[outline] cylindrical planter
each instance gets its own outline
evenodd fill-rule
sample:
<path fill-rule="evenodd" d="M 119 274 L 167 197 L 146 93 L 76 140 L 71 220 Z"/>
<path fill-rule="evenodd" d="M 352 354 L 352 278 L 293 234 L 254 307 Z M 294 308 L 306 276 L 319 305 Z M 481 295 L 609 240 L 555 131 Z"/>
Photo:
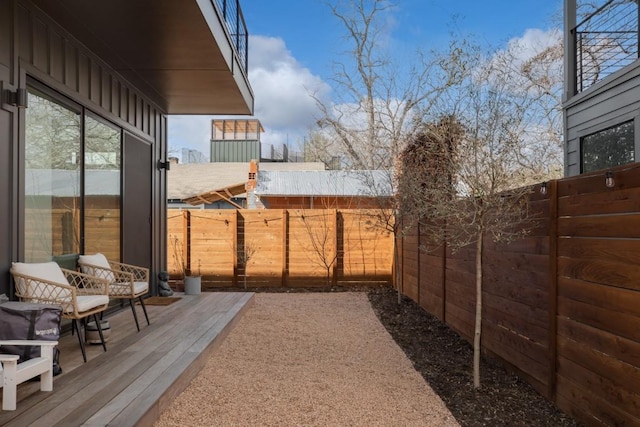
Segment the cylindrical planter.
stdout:
<path fill-rule="evenodd" d="M 201 293 L 201 276 L 186 276 L 184 279 L 184 291 L 186 295 L 195 295 Z"/>
<path fill-rule="evenodd" d="M 96 323 L 93 321 L 87 323 L 85 327 L 85 342 L 92 344 L 101 344 L 99 332 Z M 109 338 L 111 330 L 109 322 L 106 320 L 100 320 L 100 325 L 103 335 L 105 343 Z"/>

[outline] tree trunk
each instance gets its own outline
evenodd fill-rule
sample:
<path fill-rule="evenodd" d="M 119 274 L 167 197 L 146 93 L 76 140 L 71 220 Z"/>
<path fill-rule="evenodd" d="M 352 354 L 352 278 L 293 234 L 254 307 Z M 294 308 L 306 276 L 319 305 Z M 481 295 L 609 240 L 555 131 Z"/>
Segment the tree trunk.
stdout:
<path fill-rule="evenodd" d="M 480 366 L 481 344 L 482 309 L 482 261 L 483 239 L 483 233 L 480 231 L 476 245 L 476 304 L 475 321 L 474 344 L 474 358 L 473 362 L 474 378 L 474 389 L 480 389 Z"/>
<path fill-rule="evenodd" d="M 400 269 L 400 257 L 398 241 L 397 232 L 394 232 L 394 252 L 395 274 L 395 278 L 397 293 L 397 303 L 401 305 L 402 299 L 401 287 L 402 275 Z"/>

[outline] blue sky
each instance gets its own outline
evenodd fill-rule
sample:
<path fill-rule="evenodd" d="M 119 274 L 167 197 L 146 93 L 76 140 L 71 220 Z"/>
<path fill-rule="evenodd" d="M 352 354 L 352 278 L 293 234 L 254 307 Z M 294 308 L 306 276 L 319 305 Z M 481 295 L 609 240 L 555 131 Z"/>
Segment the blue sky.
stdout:
<path fill-rule="evenodd" d="M 332 89 L 330 85 L 331 66 L 334 61 L 344 62 L 340 55 L 344 50 L 342 40 L 343 28 L 322 0 L 243 0 L 241 5 L 250 36 L 249 47 L 249 77 L 256 99 L 256 116 L 267 130 L 262 137 L 263 142 L 278 147 L 287 142 L 291 150 L 300 145 L 314 119 L 315 107 L 307 92 L 314 88 L 330 96 Z M 529 38 L 534 45 L 536 39 L 531 37 L 531 30 L 542 30 L 538 34 L 561 26 L 562 0 L 458 0 L 454 1 L 432 0 L 395 0 L 395 7 L 391 17 L 391 36 L 396 48 L 411 52 L 419 48 L 426 50 L 447 45 L 451 32 L 472 35 L 484 44 L 498 48 L 503 47 L 513 38 Z M 169 121 L 169 149 L 176 151 L 183 147 L 199 150 L 209 156 L 210 121 L 213 116 L 170 116 Z"/>

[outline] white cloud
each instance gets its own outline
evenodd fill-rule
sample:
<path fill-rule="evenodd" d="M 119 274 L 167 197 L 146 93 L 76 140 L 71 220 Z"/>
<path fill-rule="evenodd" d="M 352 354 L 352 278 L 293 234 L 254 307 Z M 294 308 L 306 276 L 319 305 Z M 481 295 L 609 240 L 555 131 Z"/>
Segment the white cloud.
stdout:
<path fill-rule="evenodd" d="M 249 77 L 255 96 L 255 115 L 262 123 L 266 131 L 263 137 L 263 141 L 276 146 L 286 142 L 288 137 L 289 145 L 306 135 L 308 128 L 317 120 L 318 110 L 311 93 L 325 99 L 330 90 L 327 83 L 296 61 L 287 49 L 283 40 L 279 38 L 259 36 L 252 36 L 249 41 Z"/>
<path fill-rule="evenodd" d="M 292 149 L 306 135 L 309 127 L 315 122 L 318 112 L 315 102 L 310 93 L 326 99 L 330 91 L 329 85 L 302 65 L 293 57 L 282 39 L 273 37 L 251 36 L 249 42 L 249 80 L 255 96 L 255 118 L 259 119 L 266 130 L 261 139 L 264 143 L 273 145 L 278 148 L 287 141 Z M 172 151 L 183 147 L 199 150 L 209 157 L 210 122 L 213 116 L 169 116 L 169 144 Z"/>

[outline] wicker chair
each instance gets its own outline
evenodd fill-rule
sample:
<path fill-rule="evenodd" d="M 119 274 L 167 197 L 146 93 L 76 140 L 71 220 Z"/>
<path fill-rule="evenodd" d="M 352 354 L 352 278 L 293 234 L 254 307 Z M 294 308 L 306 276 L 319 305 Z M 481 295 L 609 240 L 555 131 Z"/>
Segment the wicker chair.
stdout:
<path fill-rule="evenodd" d="M 135 298 L 139 300 L 148 325 L 150 324 L 143 297 L 149 292 L 149 269 L 133 265 L 108 260 L 102 253 L 97 253 L 93 255 L 79 255 L 78 264 L 82 272 L 108 281 L 110 285 L 110 297 L 124 300 L 128 300 L 133 314 L 137 330 L 140 331 L 140 328 L 134 303 Z"/>
<path fill-rule="evenodd" d="M 84 361 L 87 362 L 84 342 L 78 321 L 85 321 L 87 317 L 92 316 L 98 326 L 99 333 L 104 351 L 107 350 L 97 313 L 102 313 L 109 305 L 109 281 L 74 271 L 60 268 L 56 262 L 34 263 L 17 263 L 12 263 L 11 273 L 14 279 L 16 296 L 22 301 L 35 303 L 59 305 L 62 309 L 62 317 L 72 320 L 72 331 L 77 333 Z"/>

